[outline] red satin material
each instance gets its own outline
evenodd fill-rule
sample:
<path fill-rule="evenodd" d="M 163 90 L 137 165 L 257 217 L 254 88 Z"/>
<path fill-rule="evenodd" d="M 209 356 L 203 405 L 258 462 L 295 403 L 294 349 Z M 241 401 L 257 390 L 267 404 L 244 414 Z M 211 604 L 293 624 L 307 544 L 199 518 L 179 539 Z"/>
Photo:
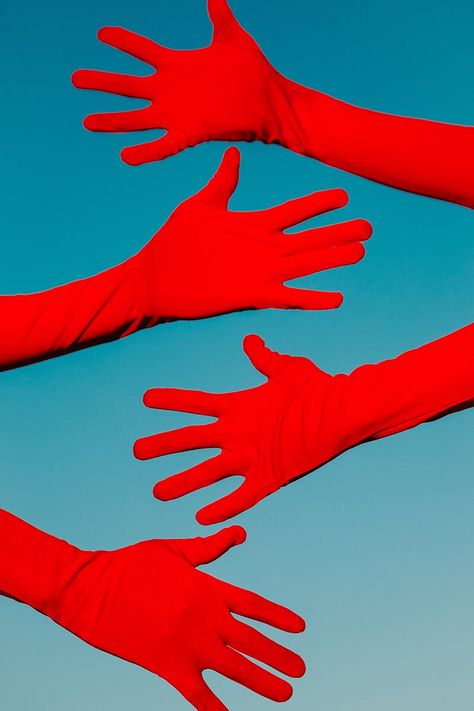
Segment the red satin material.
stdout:
<path fill-rule="evenodd" d="M 126 262 L 96 276 L 36 294 L 0 297 L 4 329 L 0 357 L 0 369 L 15 367 L 121 337 L 163 321 L 200 318 L 250 308 L 336 309 L 342 301 L 342 294 L 289 288 L 284 282 L 323 270 L 355 263 L 364 256 L 363 242 L 371 236 L 371 224 L 359 219 L 287 235 L 285 230 L 310 218 L 344 206 L 348 197 L 343 190 L 322 191 L 261 212 L 230 212 L 227 205 L 238 183 L 240 155 L 233 147 L 226 152 L 218 172 L 201 191 L 181 204 L 145 247 Z M 356 107 L 292 82 L 273 68 L 251 36 L 238 23 L 225 0 L 207 1 L 214 32 L 210 47 L 189 51 L 170 50 L 120 27 L 103 27 L 98 39 L 147 62 L 156 71 L 143 78 L 81 69 L 72 76 L 75 86 L 150 100 L 148 108 L 87 116 L 84 126 L 95 131 L 128 131 L 165 128 L 165 137 L 123 150 L 123 160 L 132 165 L 162 159 L 203 142 L 213 140 L 274 142 L 334 166 L 395 187 L 474 207 L 474 128 L 389 115 Z M 203 679 L 203 670 L 211 669 L 270 699 L 283 702 L 293 694 L 290 684 L 249 660 L 248 656 L 294 678 L 304 675 L 303 659 L 233 616 L 243 616 L 295 634 L 304 630 L 304 621 L 294 613 L 251 592 L 235 587 L 198 570 L 245 540 L 245 531 L 236 525 L 205 538 L 146 541 L 114 551 L 84 551 L 37 529 L 0 509 L 0 594 L 29 605 L 94 647 L 141 666 L 170 682 L 199 711 L 227 711 Z M 218 447 L 221 454 L 155 485 L 156 498 L 171 500 L 236 474 L 245 478 L 239 489 L 199 511 L 196 519 L 204 524 L 218 523 L 242 512 L 281 487 L 315 469 L 357 444 L 390 435 L 474 404 L 474 325 L 391 360 L 358 368 L 350 374 L 327 375 L 308 359 L 273 353 L 258 336 L 247 337 L 243 347 L 254 365 L 269 381 L 251 390 L 217 395 L 190 390 L 152 389 L 144 395 L 145 406 L 215 416 L 215 422 L 142 438 L 135 443 L 135 455 L 142 460 L 191 449 Z"/>
<path fill-rule="evenodd" d="M 5 330 L 0 349 L 0 369 L 6 369 L 59 355 L 124 336 L 163 321 L 201 318 L 238 310 L 256 308 L 282 308 L 325 309 L 338 307 L 342 301 L 342 294 L 293 288 L 284 285 L 287 280 L 359 261 L 364 255 L 363 241 L 369 238 L 373 228 L 366 220 L 358 219 L 287 235 L 282 231 L 312 217 L 344 206 L 348 199 L 345 191 L 338 189 L 317 192 L 269 209 L 252 212 L 233 212 L 228 209 L 229 200 L 238 183 L 240 155 L 236 148 L 230 148 L 226 152 L 218 172 L 202 190 L 181 204 L 147 245 L 137 254 L 124 263 L 98 275 L 37 294 L 0 297 L 0 306 Z"/>
<path fill-rule="evenodd" d="M 83 123 L 89 130 L 122 132 L 160 128 L 167 130 L 161 139 L 123 149 L 123 161 L 134 165 L 165 158 L 187 148 L 209 140 L 246 141 L 258 140 L 268 143 L 276 143 L 344 170 L 402 189 L 474 207 L 474 182 L 472 178 L 474 159 L 474 128 L 419 119 L 400 117 L 356 107 L 290 81 L 272 67 L 252 37 L 239 25 L 226 0 L 208 0 L 209 15 L 213 26 L 212 44 L 202 49 L 182 51 L 168 49 L 146 38 L 119 27 L 105 27 L 97 34 L 100 40 L 148 63 L 155 71 L 148 76 L 133 76 L 90 70 L 79 70 L 73 74 L 72 81 L 78 88 L 98 90 L 151 101 L 148 107 L 132 111 L 89 115 Z"/>
<path fill-rule="evenodd" d="M 244 529 L 235 525 L 208 537 L 183 540 L 151 540 L 113 551 L 84 551 L 41 531 L 0 508 L 0 593 L 33 607 L 92 646 L 145 668 L 168 681 L 199 711 L 226 711 L 226 707 L 213 693 L 203 679 L 202 670 L 212 669 L 265 697 L 283 702 L 293 694 L 290 684 L 249 660 L 246 655 L 292 677 L 301 677 L 306 669 L 300 657 L 233 616 L 237 614 L 292 633 L 304 631 L 304 621 L 296 614 L 251 592 L 232 586 L 196 569 L 217 559 L 233 546 L 243 543 L 246 536 Z"/>
<path fill-rule="evenodd" d="M 362 442 L 390 435 L 455 410 L 471 406 L 474 401 L 474 324 L 449 335 L 391 360 L 358 368 L 349 375 L 340 374 L 332 376 L 322 371 L 310 359 L 279 354 L 268 349 L 258 336 L 248 336 L 244 342 L 244 348 L 253 365 L 268 378 L 268 382 L 252 389 L 233 393 L 218 394 L 176 389 L 152 389 L 145 393 L 144 402 L 147 407 L 182 411 L 216 417 L 215 423 L 191 426 L 138 439 L 134 446 L 135 456 L 142 460 L 197 448 L 221 448 L 220 454 L 188 470 L 157 483 L 154 489 L 155 496 L 162 500 L 174 499 L 233 475 L 244 476 L 244 481 L 237 490 L 198 512 L 197 519 L 202 524 L 221 522 L 244 511 L 284 485 L 321 466 L 344 451 Z"/>

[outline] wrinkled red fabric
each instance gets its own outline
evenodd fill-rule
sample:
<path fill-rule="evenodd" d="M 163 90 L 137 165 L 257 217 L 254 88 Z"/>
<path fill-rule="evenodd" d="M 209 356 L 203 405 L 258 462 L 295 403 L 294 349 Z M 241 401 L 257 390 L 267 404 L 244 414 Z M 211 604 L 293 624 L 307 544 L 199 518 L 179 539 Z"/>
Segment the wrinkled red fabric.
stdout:
<path fill-rule="evenodd" d="M 228 209 L 229 200 L 238 183 L 240 158 L 239 150 L 231 147 L 226 152 L 217 173 L 200 192 L 183 202 L 142 250 L 124 263 L 97 275 L 36 294 L 0 296 L 0 306 L 4 331 L 0 348 L 0 370 L 63 354 L 92 345 L 126 336 L 140 329 L 171 320 L 201 318 L 243 309 L 274 308 L 326 309 L 339 307 L 343 295 L 337 293 L 291 288 L 283 283 L 294 278 L 359 261 L 364 255 L 363 241 L 370 237 L 373 228 L 366 220 L 357 219 L 287 235 L 283 230 L 317 215 L 342 207 L 347 203 L 347 194 L 341 188 L 318 192 L 269 209 L 251 212 L 233 212 Z"/>
<path fill-rule="evenodd" d="M 89 130 L 122 132 L 161 128 L 167 130 L 163 138 L 122 150 L 122 159 L 131 165 L 162 159 L 209 140 L 243 141 L 259 140 L 267 143 L 277 143 L 301 154 L 311 156 L 336 167 L 394 187 L 474 207 L 474 182 L 472 178 L 474 159 L 474 128 L 419 119 L 395 116 L 354 106 L 298 84 L 286 78 L 270 64 L 253 38 L 239 25 L 226 0 L 208 0 L 208 9 L 213 28 L 212 42 L 208 47 L 187 51 L 172 50 L 120 27 L 103 27 L 97 35 L 101 41 L 130 54 L 152 66 L 155 71 L 148 76 L 134 76 L 90 70 L 79 70 L 71 77 L 75 86 L 149 100 L 147 107 L 131 111 L 90 115 L 83 122 Z"/>
<path fill-rule="evenodd" d="M 140 666 L 167 680 L 199 711 L 226 711 L 226 707 L 213 693 L 203 679 L 202 671 L 212 669 L 269 699 L 285 701 L 293 694 L 290 684 L 249 660 L 245 655 L 268 665 L 282 673 L 296 678 L 304 675 L 305 665 L 299 656 L 233 616 L 237 614 L 292 633 L 304 631 L 304 621 L 296 614 L 251 592 L 229 585 L 195 568 L 215 560 L 232 547 L 242 543 L 246 536 L 244 528 L 233 526 L 205 538 L 146 541 L 114 551 L 85 551 L 37 529 L 0 508 L 0 594 L 29 605 L 94 647 Z"/>
<path fill-rule="evenodd" d="M 243 346 L 253 364 L 269 381 L 257 387 L 235 393 L 213 394 L 198 391 L 158 388 L 145 392 L 144 402 L 147 407 L 182 411 L 215 417 L 217 421 L 206 425 L 195 425 L 138 439 L 134 446 L 135 457 L 148 459 L 172 453 L 201 448 L 221 448 L 220 454 L 188 470 L 157 483 L 154 489 L 155 496 L 162 500 L 174 499 L 233 475 L 244 476 L 244 482 L 232 493 L 198 511 L 197 518 L 201 524 L 211 524 L 225 520 L 242 512 L 288 483 L 316 469 L 346 450 L 363 442 L 388 436 L 456 410 L 472 406 L 474 399 L 474 324 L 452 334 L 393 359 L 372 365 L 363 365 L 349 374 L 330 375 L 322 371 L 310 359 L 279 354 L 268 349 L 258 336 L 247 336 Z"/>

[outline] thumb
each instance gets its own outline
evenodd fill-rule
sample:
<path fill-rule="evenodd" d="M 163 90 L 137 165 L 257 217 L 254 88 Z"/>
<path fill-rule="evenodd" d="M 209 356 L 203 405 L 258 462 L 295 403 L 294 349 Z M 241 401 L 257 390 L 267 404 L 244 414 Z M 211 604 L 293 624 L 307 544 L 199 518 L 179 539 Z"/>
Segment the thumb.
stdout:
<path fill-rule="evenodd" d="M 212 203 L 221 207 L 227 208 L 229 201 L 237 186 L 239 179 L 240 157 L 240 150 L 236 147 L 230 147 L 225 152 L 221 162 L 215 174 L 208 183 L 194 198 L 207 203 Z"/>
<path fill-rule="evenodd" d="M 279 353 L 268 348 L 261 337 L 252 334 L 245 337 L 243 341 L 243 349 L 253 366 L 261 373 L 269 378 L 277 374 L 285 358 L 286 357 Z"/>
<path fill-rule="evenodd" d="M 212 535 L 205 537 L 198 537 L 191 539 L 180 541 L 180 549 L 193 566 L 198 566 L 210 563 L 216 560 L 233 547 L 244 543 L 246 539 L 246 531 L 240 526 L 232 526 L 223 529 Z"/>
<path fill-rule="evenodd" d="M 236 19 L 229 6 L 227 0 L 208 0 L 208 12 L 210 20 L 213 26 L 213 41 L 226 40 L 230 40 L 237 37 L 245 32 Z"/>

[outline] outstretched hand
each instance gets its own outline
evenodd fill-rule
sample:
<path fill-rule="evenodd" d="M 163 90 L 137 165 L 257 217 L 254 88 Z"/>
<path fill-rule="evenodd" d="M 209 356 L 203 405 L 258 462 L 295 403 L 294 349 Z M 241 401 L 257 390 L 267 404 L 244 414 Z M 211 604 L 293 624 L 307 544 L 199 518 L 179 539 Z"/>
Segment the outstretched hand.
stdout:
<path fill-rule="evenodd" d="M 240 141 L 262 140 L 267 143 L 280 142 L 279 106 L 287 104 L 284 93 L 284 79 L 269 63 L 254 40 L 240 25 L 232 13 L 226 0 L 208 0 L 208 10 L 213 28 L 212 42 L 208 47 L 186 51 L 168 49 L 144 37 L 119 27 L 103 27 L 98 34 L 99 40 L 142 60 L 154 68 L 154 73 L 143 77 L 89 70 L 77 70 L 71 78 L 77 88 L 98 90 L 150 101 L 150 105 L 138 110 L 90 115 L 84 121 L 85 127 L 93 131 L 124 132 L 160 128 L 168 131 L 163 137 L 148 143 L 127 148 L 121 152 L 124 162 L 134 165 L 165 158 L 197 144 L 211 140 Z"/>
<path fill-rule="evenodd" d="M 300 154 L 310 156 L 335 167 L 393 187 L 473 207 L 472 168 L 474 149 L 474 131 L 472 127 L 396 116 L 355 106 L 299 84 L 279 73 L 268 61 L 253 38 L 242 28 L 230 10 L 227 0 L 208 0 L 208 11 L 214 29 L 211 45 L 202 49 L 183 51 L 165 48 L 146 38 L 119 27 L 105 27 L 99 31 L 99 39 L 150 64 L 155 71 L 148 76 L 134 76 L 88 70 L 74 72 L 72 79 L 74 86 L 148 100 L 149 106 L 131 111 L 90 115 L 83 122 L 89 130 L 125 132 L 150 129 L 163 129 L 167 132 L 157 140 L 123 149 L 123 161 L 134 165 L 165 158 L 200 143 L 213 140 L 240 141 L 260 140 L 265 143 L 276 143 Z"/>
<path fill-rule="evenodd" d="M 69 582 L 51 602 L 46 612 L 55 621 L 93 646 L 145 668 L 168 681 L 199 711 L 226 711 L 226 707 L 213 693 L 203 679 L 202 672 L 209 668 L 272 700 L 285 701 L 293 694 L 290 684 L 252 662 L 248 656 L 292 677 L 301 677 L 306 669 L 302 659 L 245 623 L 234 618 L 233 613 L 260 621 L 289 632 L 302 632 L 305 622 L 294 613 L 253 593 L 220 581 L 195 568 L 217 559 L 233 546 L 244 542 L 245 530 L 235 525 L 208 537 L 183 540 L 151 540 L 114 551 L 81 552 L 84 560 Z"/>
<path fill-rule="evenodd" d="M 338 189 L 317 192 L 266 210 L 250 212 L 233 212 L 228 209 L 228 203 L 238 183 L 240 156 L 238 149 L 233 147 L 227 150 L 216 174 L 202 190 L 181 204 L 136 258 L 140 282 L 147 295 L 145 310 L 151 323 L 163 320 L 200 318 L 243 309 L 273 308 L 325 309 L 338 307 L 342 301 L 342 294 L 286 287 L 285 281 L 331 268 L 352 264 L 360 260 L 366 251 L 360 241 L 368 239 L 372 231 L 370 223 L 361 219 L 311 229 L 295 234 L 286 234 L 282 231 L 314 216 L 345 206 L 348 198 L 344 190 Z"/>
<path fill-rule="evenodd" d="M 195 518 L 202 524 L 221 522 L 248 509 L 286 484 L 323 464 L 345 448 L 344 438 L 333 425 L 338 422 L 331 410 L 336 384 L 347 376 L 332 376 L 322 371 L 310 359 L 285 355 L 271 351 L 258 336 L 247 336 L 244 341 L 244 349 L 255 368 L 269 379 L 265 384 L 236 393 L 214 394 L 197 391 L 159 388 L 147 391 L 144 396 L 145 405 L 153 408 L 182 411 L 216 417 L 218 421 L 205 425 L 196 425 L 139 439 L 134 444 L 134 455 L 140 459 L 149 459 L 172 453 L 201 448 L 219 448 L 223 451 L 217 456 L 156 484 L 153 494 L 162 501 L 174 499 L 234 475 L 244 476 L 244 482 L 232 493 L 200 510 Z"/>

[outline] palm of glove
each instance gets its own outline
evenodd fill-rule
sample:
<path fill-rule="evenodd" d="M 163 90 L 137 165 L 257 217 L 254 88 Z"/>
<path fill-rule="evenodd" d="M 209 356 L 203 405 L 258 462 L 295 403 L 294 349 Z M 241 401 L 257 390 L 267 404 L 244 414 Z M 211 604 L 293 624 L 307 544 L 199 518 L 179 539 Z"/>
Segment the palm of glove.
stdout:
<path fill-rule="evenodd" d="M 204 447 L 217 447 L 222 450 L 221 454 L 185 472 L 173 476 L 157 484 L 154 492 L 158 499 L 168 500 L 179 497 L 227 477 L 238 474 L 244 477 L 242 485 L 234 492 L 198 512 L 197 519 L 202 524 L 216 523 L 241 513 L 292 480 L 307 473 L 332 457 L 337 452 L 337 433 L 324 430 L 324 413 L 333 389 L 335 378 L 323 372 L 308 359 L 281 355 L 269 350 L 257 336 L 249 336 L 244 343 L 245 350 L 256 368 L 269 377 L 269 381 L 261 386 L 240 392 L 220 395 L 182 390 L 156 389 L 146 392 L 143 402 L 150 407 L 188 411 L 218 417 L 217 422 L 202 426 L 192 426 L 175 431 L 142 438 L 135 443 L 135 455 L 143 460 L 175 452 Z"/>
<path fill-rule="evenodd" d="M 202 678 L 203 669 L 213 669 L 265 696 L 277 700 L 286 700 L 293 693 L 289 684 L 245 658 L 240 652 L 254 657 L 291 676 L 301 676 L 304 672 L 304 664 L 301 658 L 232 616 L 233 612 L 263 621 L 288 631 L 297 632 L 304 628 L 304 620 L 288 610 L 247 591 L 231 586 L 195 569 L 195 566 L 211 562 L 231 547 L 245 541 L 245 530 L 235 526 L 208 537 L 185 540 L 152 540 L 115 551 L 89 552 L 74 576 L 47 612 L 55 621 L 93 646 L 145 668 L 170 682 L 200 711 L 226 711 L 225 707 L 211 691 Z"/>
<path fill-rule="evenodd" d="M 339 189 L 318 192 L 269 209 L 255 212 L 233 212 L 228 209 L 229 200 L 238 183 L 240 155 L 238 149 L 230 148 L 226 152 L 218 172 L 201 191 L 180 205 L 162 228 L 136 257 L 140 280 L 145 279 L 148 302 L 145 308 L 152 323 L 162 319 L 185 319 L 200 318 L 247 308 L 287 308 L 324 309 L 338 307 L 342 301 L 341 293 L 315 291 L 286 287 L 284 281 L 327 269 L 356 263 L 364 256 L 365 250 L 360 241 L 370 238 L 371 226 L 366 220 L 358 219 L 288 235 L 283 230 L 316 215 L 344 206 L 348 195 Z"/>
<path fill-rule="evenodd" d="M 283 356 L 273 371 L 265 366 L 266 374 L 270 375 L 268 382 L 250 390 L 229 394 L 222 404 L 219 426 L 223 433 L 222 437 L 223 455 L 231 470 L 244 476 L 246 482 L 220 507 L 209 508 L 200 513 L 199 519 L 202 524 L 234 515 L 254 504 L 314 467 L 315 441 L 306 423 L 303 427 L 304 415 L 314 403 L 316 388 L 322 400 L 331 380 L 331 376 L 321 373 L 309 359 Z"/>
<path fill-rule="evenodd" d="M 85 119 L 85 127 L 95 131 L 126 131 L 164 128 L 168 132 L 163 138 L 141 145 L 124 149 L 122 157 L 126 163 L 138 164 L 167 157 L 202 142 L 212 140 L 262 140 L 270 143 L 278 140 L 275 105 L 281 94 L 279 75 L 267 60 L 254 40 L 238 23 L 225 0 L 209 0 L 209 12 L 214 28 L 213 40 L 210 46 L 196 50 L 181 51 L 168 49 L 136 34 L 119 27 L 106 27 L 99 31 L 99 39 L 152 65 L 157 71 L 148 77 L 129 76 L 83 69 L 74 73 L 72 82 L 79 88 L 101 90 L 137 98 L 148 99 L 151 103 L 148 107 L 134 111 L 92 115 Z"/>

